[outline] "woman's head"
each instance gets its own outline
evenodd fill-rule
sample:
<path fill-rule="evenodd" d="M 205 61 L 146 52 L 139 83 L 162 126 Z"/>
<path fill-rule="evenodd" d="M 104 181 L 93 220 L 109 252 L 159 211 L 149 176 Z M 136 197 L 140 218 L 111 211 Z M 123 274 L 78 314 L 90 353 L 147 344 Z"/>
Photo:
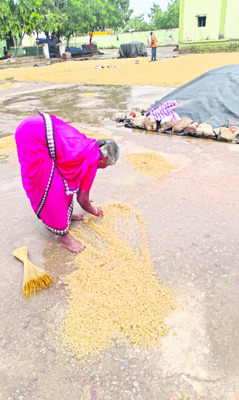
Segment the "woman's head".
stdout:
<path fill-rule="evenodd" d="M 105 160 L 105 164 L 103 167 L 103 168 L 107 167 L 107 166 L 115 164 L 118 159 L 119 155 L 119 147 L 116 142 L 112 139 L 105 138 L 107 139 L 103 139 L 97 140 L 97 141 L 101 155 L 100 160 Z M 99 164 L 100 167 L 102 167 L 101 165 Z"/>

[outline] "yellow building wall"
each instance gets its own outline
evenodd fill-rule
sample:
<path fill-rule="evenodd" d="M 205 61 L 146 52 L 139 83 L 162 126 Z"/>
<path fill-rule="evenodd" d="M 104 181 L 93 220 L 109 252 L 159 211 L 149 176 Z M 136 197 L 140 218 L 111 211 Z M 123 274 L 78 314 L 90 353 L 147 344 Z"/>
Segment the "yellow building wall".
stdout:
<path fill-rule="evenodd" d="M 227 0 L 227 11 L 226 15 L 225 32 L 225 36 L 223 36 L 227 39 L 239 39 L 239 0 Z"/>
<path fill-rule="evenodd" d="M 219 33 L 219 29 L 221 13 L 221 4 L 222 0 L 184 0 L 184 8 L 183 31 L 183 41 L 192 41 L 209 40 L 213 40 L 218 39 Z M 198 16 L 206 16 L 206 27 L 198 27 Z M 230 0 L 233 1 L 238 1 L 239 5 L 239 0 Z"/>

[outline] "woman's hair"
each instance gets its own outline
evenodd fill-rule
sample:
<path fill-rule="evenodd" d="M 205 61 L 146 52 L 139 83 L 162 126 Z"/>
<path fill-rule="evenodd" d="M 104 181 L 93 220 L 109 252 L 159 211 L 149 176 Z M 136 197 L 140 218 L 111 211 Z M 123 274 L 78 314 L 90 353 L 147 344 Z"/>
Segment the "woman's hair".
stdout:
<path fill-rule="evenodd" d="M 108 156 L 108 165 L 110 165 L 115 164 L 118 159 L 119 155 L 119 147 L 116 142 L 112 139 L 111 139 L 105 138 L 107 139 L 103 139 L 97 140 L 97 141 L 102 158 Z"/>

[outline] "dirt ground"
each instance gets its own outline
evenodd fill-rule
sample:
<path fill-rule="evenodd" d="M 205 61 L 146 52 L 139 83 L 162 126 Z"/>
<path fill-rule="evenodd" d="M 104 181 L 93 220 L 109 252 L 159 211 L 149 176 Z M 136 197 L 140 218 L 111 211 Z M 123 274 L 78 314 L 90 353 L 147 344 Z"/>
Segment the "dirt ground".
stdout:
<path fill-rule="evenodd" d="M 239 338 L 238 291 L 239 279 L 238 226 L 239 222 L 238 145 L 194 138 L 152 133 L 126 128 L 113 120 L 114 113 L 131 107 L 152 104 L 182 84 L 211 69 L 228 64 L 239 63 L 239 53 L 183 55 L 173 58 L 173 52 L 170 57 L 151 63 L 146 58 L 121 60 L 113 59 L 78 61 L 70 61 L 39 67 L 16 67 L 0 69 L 0 142 L 0 211 L 1 252 L 0 313 L 0 400 L 226 400 L 239 400 Z M 150 348 L 138 344 L 132 345 L 129 336 L 115 337 L 112 343 L 102 351 L 100 359 L 80 358 L 63 346 L 61 326 L 69 309 L 69 294 L 64 279 L 79 270 L 78 258 L 59 245 L 57 237 L 48 232 L 34 214 L 21 184 L 20 170 L 12 136 L 19 122 L 39 110 L 54 114 L 94 137 L 113 137 L 120 146 L 120 157 L 116 165 L 98 172 L 90 195 L 96 205 L 116 204 L 129 204 L 144 222 L 155 281 L 174 294 L 174 300 L 178 306 L 169 312 L 165 320 L 170 332 L 161 339 L 161 347 Z M 51 287 L 28 300 L 21 298 L 22 264 L 11 255 L 14 250 L 25 245 L 29 250 L 29 257 L 33 263 L 48 270 L 55 282 Z M 127 162 L 127 156 L 155 152 L 169 163 L 179 166 L 162 179 L 144 175 Z M 139 270 L 131 270 L 131 283 L 137 275 L 137 290 L 141 286 Z M 92 288 L 97 292 L 97 278 L 91 273 Z M 81 223 L 75 221 L 71 226 L 77 230 Z M 131 237 L 137 236 L 137 230 L 132 229 Z M 75 203 L 75 212 L 81 212 L 80 207 Z M 84 280 L 88 276 L 84 265 Z"/>

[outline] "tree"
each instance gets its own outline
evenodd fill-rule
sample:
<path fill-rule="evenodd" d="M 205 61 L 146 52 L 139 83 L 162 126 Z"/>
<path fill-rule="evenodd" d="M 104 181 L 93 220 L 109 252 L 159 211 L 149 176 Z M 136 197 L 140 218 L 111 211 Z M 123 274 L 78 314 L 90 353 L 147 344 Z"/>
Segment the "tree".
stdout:
<path fill-rule="evenodd" d="M 129 19 L 132 12 L 129 8 L 129 0 L 91 0 L 89 1 L 92 14 L 91 15 L 91 20 L 90 22 L 91 30 L 103 30 L 107 28 L 117 29 L 124 26 Z"/>
<path fill-rule="evenodd" d="M 107 28 L 116 29 L 119 27 L 124 26 L 127 20 L 129 20 L 132 10 L 129 10 L 129 0 L 59 0 L 59 9 L 66 14 L 66 19 L 61 22 L 58 27 L 58 34 L 63 35 L 67 38 L 67 45 L 68 47 L 71 35 L 77 32 L 77 34 L 83 35 L 90 31 L 104 30 Z"/>
<path fill-rule="evenodd" d="M 67 17 L 65 13 L 60 9 L 59 1 L 49 0 L 39 0 L 39 5 L 37 9 L 35 25 L 35 31 L 39 32 L 40 31 L 44 32 L 46 36 L 49 45 L 50 36 L 55 35 L 58 31 L 59 28 L 63 22 Z"/>
<path fill-rule="evenodd" d="M 125 26 L 130 19 L 130 17 L 133 12 L 133 10 L 129 9 L 129 0 L 109 0 L 113 7 L 112 12 L 110 15 L 111 22 L 108 26 L 114 29 L 121 28 Z"/>
<path fill-rule="evenodd" d="M 6 32 L 6 35 L 10 35 L 13 39 L 14 47 L 17 48 L 16 55 L 18 51 L 17 44 L 19 48 L 21 46 L 24 35 L 27 34 L 31 35 L 33 33 L 35 24 L 36 10 L 41 0 L 20 0 L 16 1 L 12 0 L 7 0 L 8 9 L 8 13 L 6 18 L 7 20 L 7 24 L 9 27 L 8 32 Z"/>
<path fill-rule="evenodd" d="M 124 28 L 124 32 L 129 32 L 133 31 L 137 32 L 142 31 L 147 31 L 150 29 L 149 24 L 144 20 L 144 16 L 142 13 L 142 15 L 131 18 L 128 22 Z"/>
<path fill-rule="evenodd" d="M 92 15 L 92 11 L 88 2 L 86 5 L 85 1 L 75 0 L 61 0 L 59 4 L 59 9 L 64 13 L 65 17 L 59 24 L 57 33 L 58 37 L 66 36 L 67 40 L 67 48 L 69 45 L 70 36 L 77 32 L 83 35 L 90 30 L 91 24 Z"/>
<path fill-rule="evenodd" d="M 149 16 L 151 20 L 150 25 L 150 29 L 166 29 L 177 28 L 179 25 L 179 0 L 170 0 L 172 1 L 168 4 L 167 11 L 163 12 L 160 7 L 154 3 L 153 7 L 151 8 L 151 12 Z"/>
<path fill-rule="evenodd" d="M 4 37 L 9 31 L 14 41 L 15 47 L 21 44 L 25 33 L 30 35 L 34 32 L 44 31 L 49 45 L 50 37 L 59 37 L 64 35 L 67 39 L 68 45 L 71 35 L 77 32 L 81 34 L 85 34 L 91 30 L 103 30 L 106 28 L 116 29 L 125 25 L 129 19 L 132 12 L 129 8 L 129 0 L 0 0 L 0 37 Z"/>
<path fill-rule="evenodd" d="M 150 25 L 150 29 L 163 29 L 164 25 L 164 13 L 161 9 L 159 5 L 157 5 L 154 3 L 152 8 L 150 9 L 151 13 L 148 15 L 151 20 Z"/>
<path fill-rule="evenodd" d="M 7 36 L 7 34 L 10 30 L 10 9 L 9 4 L 7 0 L 0 0 L 0 38 L 3 39 Z"/>
<path fill-rule="evenodd" d="M 165 29 L 176 28 L 180 27 L 179 26 L 179 0 L 171 0 L 171 1 L 168 5 L 166 14 L 165 19 Z"/>

